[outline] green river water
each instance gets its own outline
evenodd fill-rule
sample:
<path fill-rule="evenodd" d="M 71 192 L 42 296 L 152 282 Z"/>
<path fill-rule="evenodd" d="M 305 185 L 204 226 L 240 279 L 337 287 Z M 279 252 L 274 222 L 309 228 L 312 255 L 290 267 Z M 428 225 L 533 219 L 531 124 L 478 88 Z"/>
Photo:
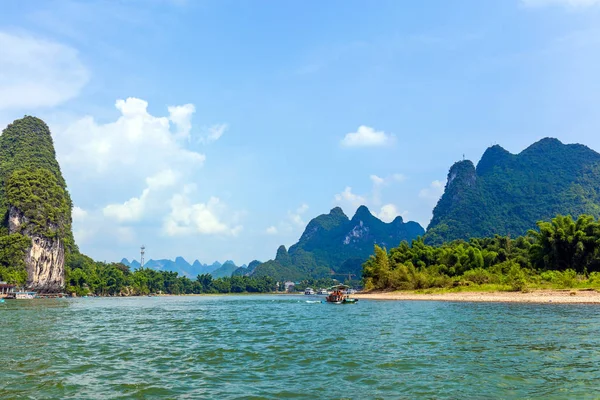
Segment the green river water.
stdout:
<path fill-rule="evenodd" d="M 157 398 L 189 399 L 268 398 L 328 399 L 501 398 L 600 398 L 600 305 L 500 304 L 409 301 L 361 301 L 355 305 L 320 304 L 318 296 L 230 296 L 103 298 L 7 301 L 0 305 L 0 398 L 66 399 Z"/>

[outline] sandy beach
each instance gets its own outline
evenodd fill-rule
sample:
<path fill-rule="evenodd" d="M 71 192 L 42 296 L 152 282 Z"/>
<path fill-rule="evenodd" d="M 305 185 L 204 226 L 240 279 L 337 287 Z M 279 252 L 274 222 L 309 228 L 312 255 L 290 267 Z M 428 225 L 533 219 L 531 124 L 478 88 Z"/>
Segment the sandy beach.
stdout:
<path fill-rule="evenodd" d="M 433 294 L 423 294 L 411 292 L 391 292 L 365 293 L 357 294 L 353 296 L 359 299 L 384 300 L 405 300 L 410 301 L 414 300 L 443 301 L 474 302 L 504 302 L 527 303 L 541 303 L 574 304 L 578 303 L 585 304 L 600 304 L 600 293 L 594 290 L 535 290 L 527 293 L 517 292 L 460 292 Z"/>

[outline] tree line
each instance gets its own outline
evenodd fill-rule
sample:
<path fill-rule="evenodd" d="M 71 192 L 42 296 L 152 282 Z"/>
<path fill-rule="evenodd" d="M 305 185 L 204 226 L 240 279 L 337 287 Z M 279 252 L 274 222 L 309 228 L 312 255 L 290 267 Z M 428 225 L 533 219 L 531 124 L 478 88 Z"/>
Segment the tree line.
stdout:
<path fill-rule="evenodd" d="M 529 287 L 550 288 L 600 287 L 600 222 L 590 215 L 583 215 L 575 220 L 570 216 L 559 215 L 550 221 L 537 222 L 538 230 L 530 230 L 526 235 L 514 238 L 496 235 L 492 238 L 473 238 L 469 240 L 457 240 L 436 246 L 426 245 L 421 237 L 409 244 L 404 242 L 389 251 L 376 245 L 373 254 L 363 265 L 363 279 L 365 290 L 412 290 L 434 288 L 450 288 L 459 286 L 492 285 L 499 289 L 523 290 Z"/>
<path fill-rule="evenodd" d="M 96 262 L 83 254 L 72 254 L 68 258 L 65 269 L 65 292 L 74 293 L 79 296 L 88 295 L 110 296 L 127 295 L 172 294 L 176 295 L 183 294 L 238 293 L 262 293 L 276 291 L 278 282 L 269 277 L 256 278 L 244 276 L 235 276 L 215 279 L 209 274 L 198 275 L 195 280 L 180 275 L 176 272 L 166 271 L 159 271 L 147 268 L 142 268 L 131 271 L 129 267 L 120 263 L 108 263 Z"/>

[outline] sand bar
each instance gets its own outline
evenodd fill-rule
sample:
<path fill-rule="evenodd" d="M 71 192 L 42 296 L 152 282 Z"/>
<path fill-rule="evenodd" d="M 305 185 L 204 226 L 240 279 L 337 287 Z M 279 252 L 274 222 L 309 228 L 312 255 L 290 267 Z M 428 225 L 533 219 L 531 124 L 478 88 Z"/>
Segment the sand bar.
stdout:
<path fill-rule="evenodd" d="M 352 296 L 360 299 L 383 300 L 418 300 L 441 301 L 478 302 L 504 302 L 527 303 L 586 304 L 600 304 L 600 293 L 594 290 L 536 290 L 525 293 L 519 292 L 458 292 L 434 294 L 425 294 L 410 292 L 382 292 L 362 293 Z"/>

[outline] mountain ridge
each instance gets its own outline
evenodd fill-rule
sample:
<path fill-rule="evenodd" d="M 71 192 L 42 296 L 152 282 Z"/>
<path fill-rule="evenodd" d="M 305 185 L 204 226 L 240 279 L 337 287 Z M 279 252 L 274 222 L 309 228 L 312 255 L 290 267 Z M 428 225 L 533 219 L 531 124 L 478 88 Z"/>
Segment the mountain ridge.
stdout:
<path fill-rule="evenodd" d="M 386 223 L 380 220 L 370 212 L 366 206 L 361 205 L 350 220 L 340 207 L 335 207 L 327 214 L 322 214 L 312 219 L 307 225 L 298 241 L 288 249 L 283 245 L 278 248 L 275 259 L 268 261 L 257 266 L 250 276 L 271 276 L 278 280 L 296 280 L 308 278 L 322 278 L 335 276 L 342 273 L 360 275 L 362 262 L 366 261 L 373 250 L 375 244 L 389 247 L 398 245 L 403 240 L 409 241 L 424 234 L 424 229 L 417 223 L 411 221 L 404 223 L 402 217 L 397 217 L 391 223 Z"/>
<path fill-rule="evenodd" d="M 150 259 L 144 262 L 144 268 L 149 268 L 154 270 L 176 272 L 191 279 L 195 279 L 198 275 L 207 274 L 211 274 L 213 278 L 228 277 L 232 275 L 234 271 L 240 268 L 247 269 L 246 265 L 238 266 L 232 261 L 228 260 L 223 263 L 216 261 L 211 264 L 204 264 L 197 260 L 190 264 L 184 257 L 178 256 L 173 260 L 169 259 Z M 127 258 L 123 258 L 120 262 L 125 265 L 134 269 L 140 268 L 140 262 L 134 259 L 130 262 Z"/>
<path fill-rule="evenodd" d="M 514 155 L 497 144 L 485 150 L 476 167 L 470 160 L 459 161 L 450 167 L 444 192 L 433 211 L 433 216 L 428 226 L 425 239 L 428 243 L 437 244 L 456 239 L 501 235 L 521 235 L 536 227 L 536 221 L 549 219 L 559 214 L 570 214 L 576 217 L 583 214 L 600 216 L 600 154 L 582 144 L 564 144 L 556 138 L 543 138 Z"/>

